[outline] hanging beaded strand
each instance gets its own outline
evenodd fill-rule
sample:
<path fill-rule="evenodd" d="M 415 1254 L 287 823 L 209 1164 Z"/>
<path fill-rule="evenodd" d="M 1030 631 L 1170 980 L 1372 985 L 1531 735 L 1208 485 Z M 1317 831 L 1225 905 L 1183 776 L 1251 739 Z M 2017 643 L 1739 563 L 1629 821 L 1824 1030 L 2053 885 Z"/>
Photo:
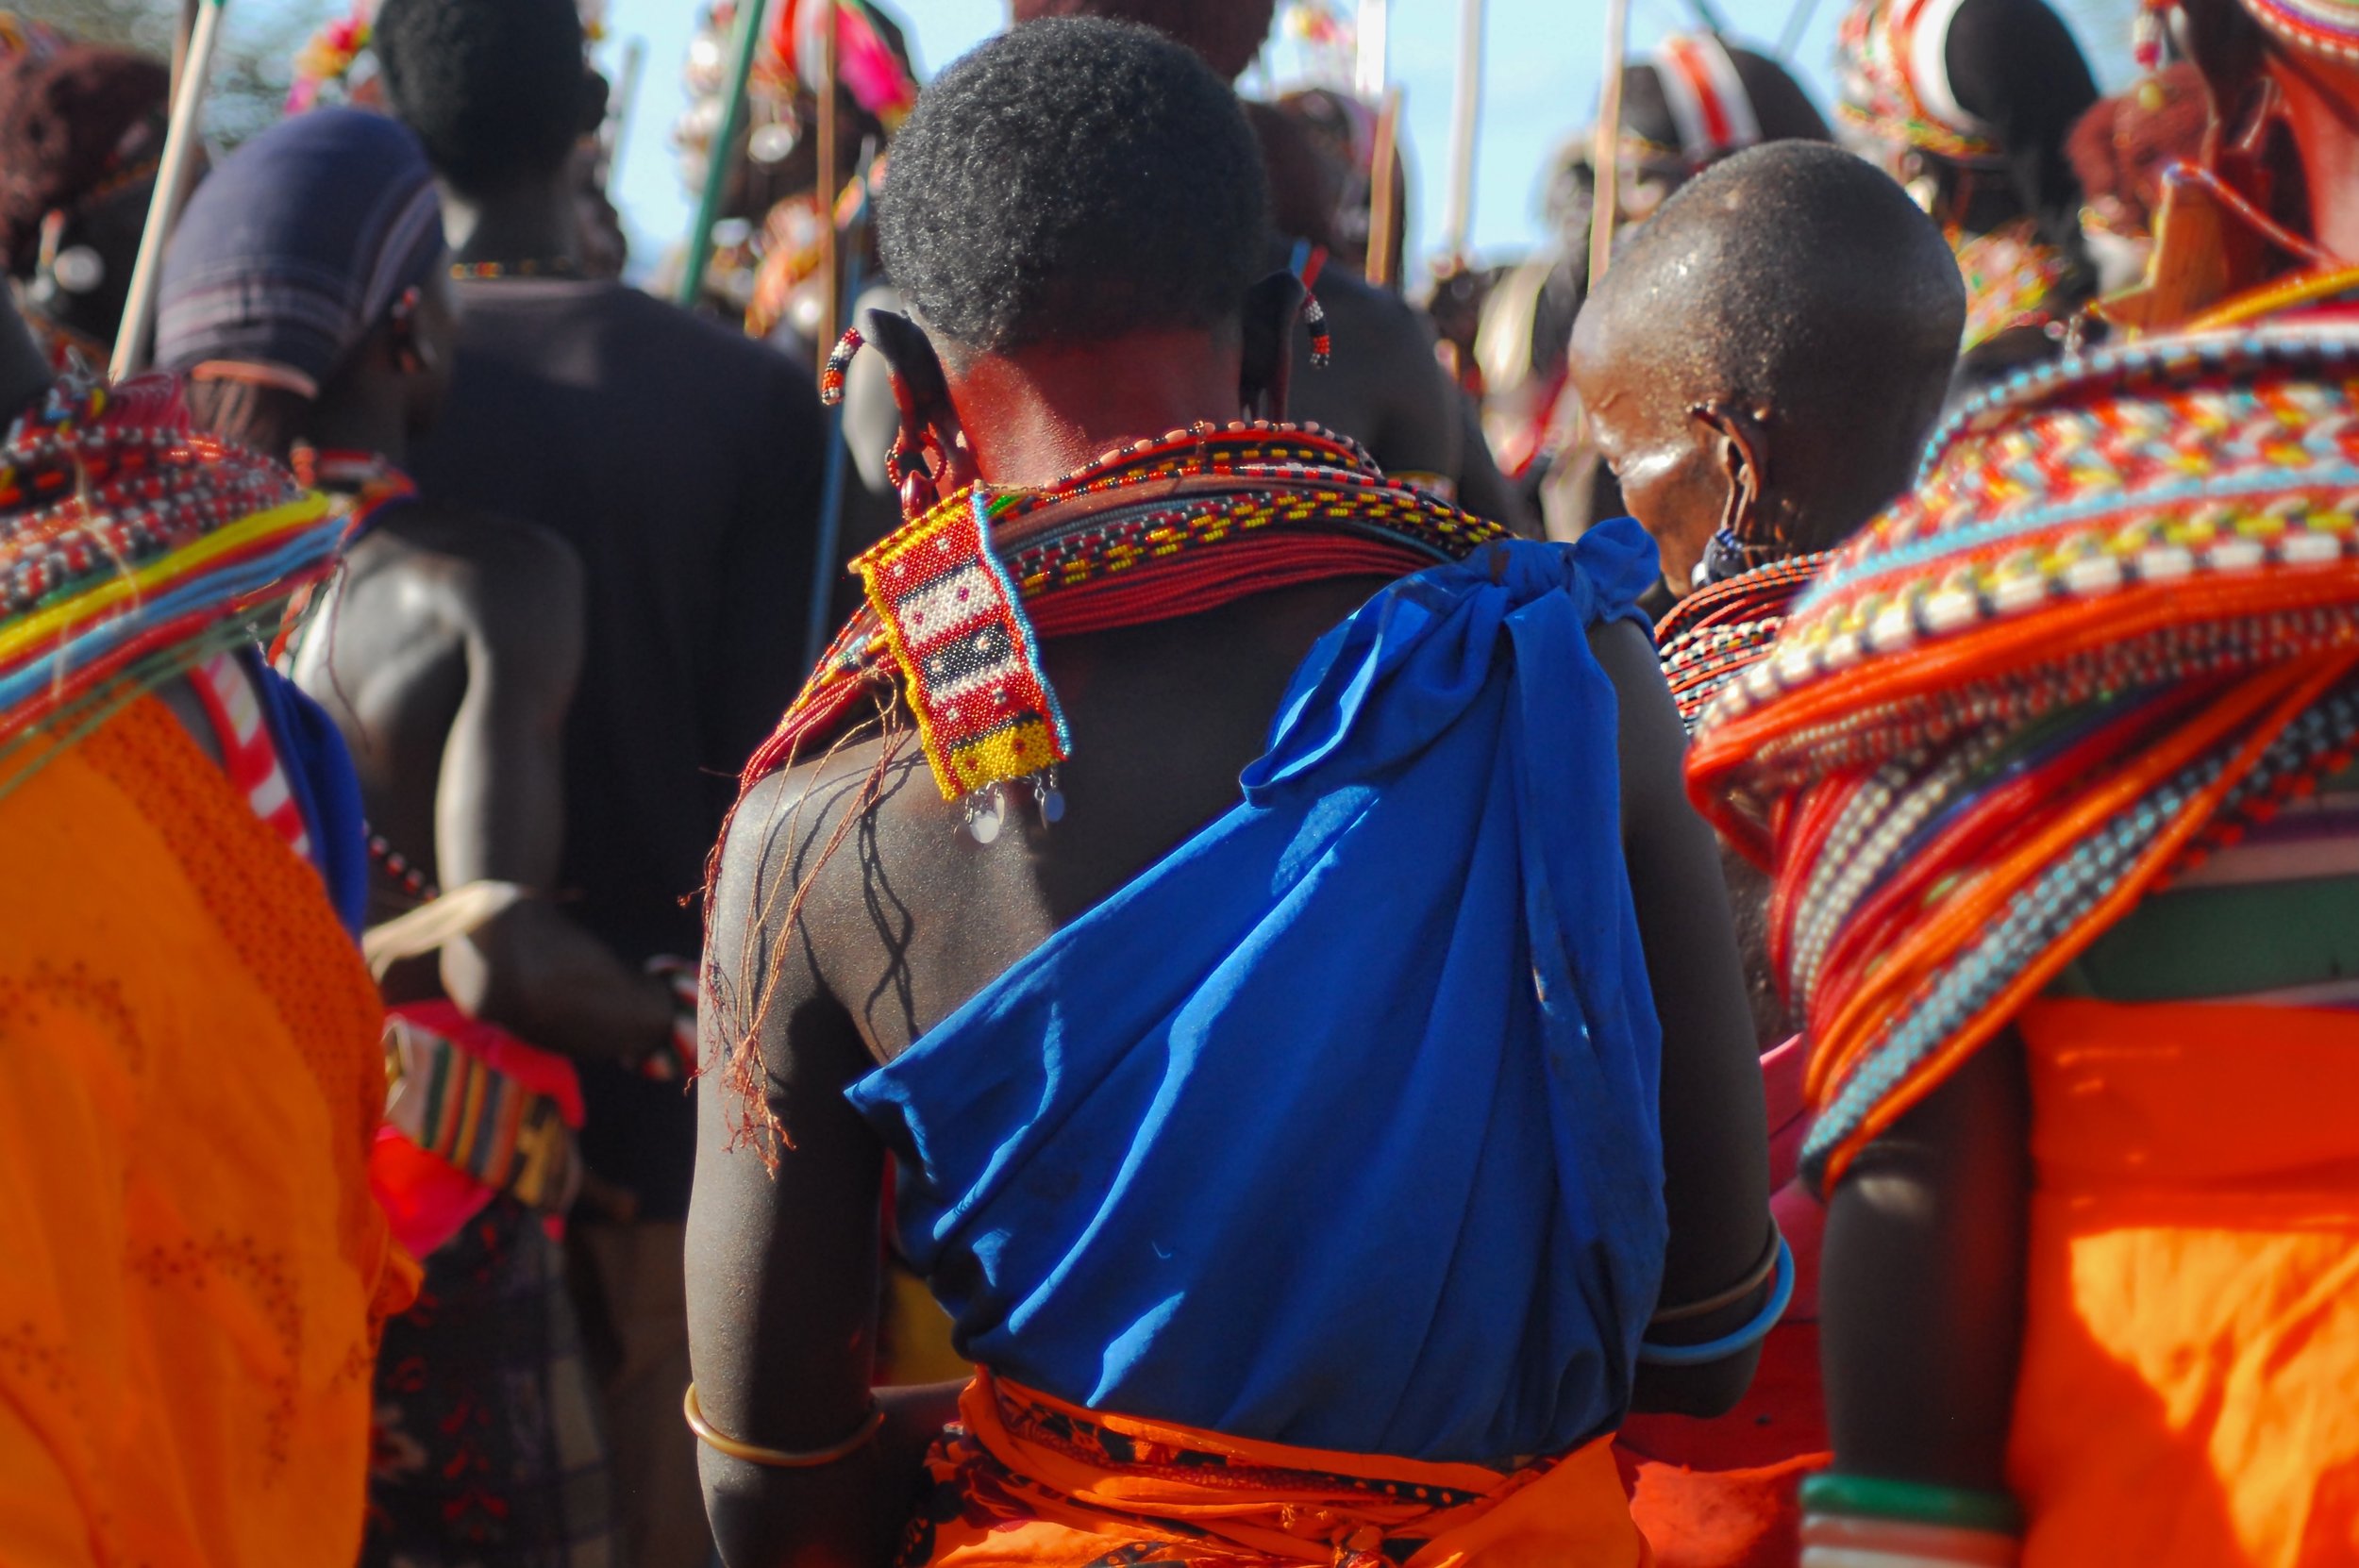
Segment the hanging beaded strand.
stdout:
<path fill-rule="evenodd" d="M 1311 342 L 1311 363 L 1313 368 L 1326 369 L 1330 363 L 1332 343 L 1327 316 L 1316 296 L 1305 289 L 1301 312 Z"/>
<path fill-rule="evenodd" d="M 819 386 L 820 402 L 826 407 L 836 407 L 842 403 L 849 365 L 864 344 L 865 339 L 856 326 L 845 331 L 829 353 L 822 370 Z"/>
<path fill-rule="evenodd" d="M 371 858 L 403 892 L 425 904 L 440 897 L 440 890 L 427 876 L 423 870 L 396 850 L 386 838 L 373 829 L 368 829 L 367 845 Z"/>

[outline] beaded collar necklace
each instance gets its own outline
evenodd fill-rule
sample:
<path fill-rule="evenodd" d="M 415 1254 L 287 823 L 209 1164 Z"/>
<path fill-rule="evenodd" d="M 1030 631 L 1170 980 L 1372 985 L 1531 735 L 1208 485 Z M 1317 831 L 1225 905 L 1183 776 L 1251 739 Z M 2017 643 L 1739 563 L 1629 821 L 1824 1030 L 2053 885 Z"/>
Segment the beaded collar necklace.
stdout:
<path fill-rule="evenodd" d="M 861 695 L 900 690 L 945 800 L 964 800 L 978 839 L 995 838 L 1005 808 L 1000 784 L 1030 783 L 1046 818 L 1062 811 L 1052 771 L 1070 756 L 1071 737 L 1038 660 L 1039 641 L 1197 613 L 1258 592 L 1339 575 L 1397 576 L 1463 556 L 1508 532 L 1382 475 L 1353 442 L 1311 425 L 1259 422 L 1196 425 L 1111 452 L 1046 487 L 1009 492 L 978 485 L 945 499 L 854 563 L 867 584 L 867 605 L 847 624 L 745 776 L 748 785 L 793 759 L 800 746 L 835 728 Z"/>
<path fill-rule="evenodd" d="M 28 731 L 98 723 L 123 704 L 183 673 L 217 647 L 246 639 L 251 622 L 273 618 L 295 591 L 331 570 L 341 525 L 324 498 L 305 492 L 285 470 L 258 455 L 192 431 L 176 381 L 160 375 L 136 377 L 114 388 L 90 376 L 68 375 L 0 441 L 0 746 L 11 751 Z"/>
<path fill-rule="evenodd" d="M 1774 645 L 1788 609 L 1832 553 L 1823 551 L 1775 560 L 1714 583 L 1681 599 L 1656 626 L 1656 640 L 1665 675 L 1684 725 L 1692 730 L 1721 688 L 1743 674 Z"/>
<path fill-rule="evenodd" d="M 534 278 L 574 278 L 581 275 L 580 263 L 573 258 L 561 256 L 509 261 L 453 262 L 448 269 L 451 278 L 461 281 L 475 281 Z"/>

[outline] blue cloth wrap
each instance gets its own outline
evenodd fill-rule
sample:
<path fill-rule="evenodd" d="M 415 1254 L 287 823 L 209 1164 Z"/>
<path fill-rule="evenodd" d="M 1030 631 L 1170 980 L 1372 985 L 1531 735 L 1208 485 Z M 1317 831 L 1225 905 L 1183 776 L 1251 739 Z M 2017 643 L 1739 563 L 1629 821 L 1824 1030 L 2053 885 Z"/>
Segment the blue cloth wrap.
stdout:
<path fill-rule="evenodd" d="M 425 285 L 445 250 L 437 195 L 423 148 L 410 129 L 385 115 L 330 108 L 292 117 L 260 133 L 224 159 L 193 192 L 166 248 L 159 288 L 157 361 L 176 373 L 209 359 L 285 367 L 324 387 L 408 288 Z"/>
<path fill-rule="evenodd" d="M 1620 519 L 1566 546 L 1516 542 L 1395 583 L 1316 645 L 1293 678 L 1266 753 L 1244 773 L 1244 802 L 1040 947 L 848 1095 L 901 1158 L 900 1240 L 954 1318 L 960 1349 L 1004 1376 L 1092 1408 L 1318 1448 L 1506 1466 L 1610 1430 L 1624 1412 L 1666 1243 L 1657 1094 L 1660 1040 L 1621 846 L 1614 692 L 1585 637 L 1594 623 L 1626 617 L 1659 571 L 1651 540 Z"/>
<path fill-rule="evenodd" d="M 370 887 L 365 822 L 357 774 L 344 742 L 323 707 L 270 667 L 256 649 L 243 655 L 291 792 L 302 815 L 310 844 L 310 857 L 341 922 L 357 940 L 365 927 Z"/>

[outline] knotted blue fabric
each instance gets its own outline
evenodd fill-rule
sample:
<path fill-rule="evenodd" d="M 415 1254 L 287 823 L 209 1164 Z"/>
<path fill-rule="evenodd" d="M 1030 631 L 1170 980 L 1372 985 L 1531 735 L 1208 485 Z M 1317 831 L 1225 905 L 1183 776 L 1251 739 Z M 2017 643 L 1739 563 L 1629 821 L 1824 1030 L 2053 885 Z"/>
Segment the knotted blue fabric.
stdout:
<path fill-rule="evenodd" d="M 1265 754 L 1243 774 L 1244 802 L 1017 964 L 897 1059 L 847 1092 L 902 1159 L 899 1218 L 904 1247 L 953 1317 L 960 1349 L 1005 1376 L 1087 1407 L 1310 1447 L 1501 1465 L 1570 1447 L 1619 1423 L 1667 1242 L 1657 1100 L 1660 1041 L 1621 847 L 1614 691 L 1587 642 L 1594 624 L 1625 617 L 1659 568 L 1646 534 L 1620 519 L 1571 544 L 1506 543 L 1393 584 L 1316 645 L 1294 677 Z"/>

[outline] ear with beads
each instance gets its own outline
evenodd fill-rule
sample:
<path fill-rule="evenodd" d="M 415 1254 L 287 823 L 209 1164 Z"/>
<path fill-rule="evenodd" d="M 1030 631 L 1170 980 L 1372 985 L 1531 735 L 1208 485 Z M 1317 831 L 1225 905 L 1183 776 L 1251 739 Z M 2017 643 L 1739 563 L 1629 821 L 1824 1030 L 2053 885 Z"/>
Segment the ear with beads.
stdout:
<path fill-rule="evenodd" d="M 905 519 L 913 519 L 933 509 L 944 492 L 954 492 L 973 481 L 972 459 L 958 438 L 958 423 L 939 357 L 923 328 L 906 314 L 873 309 L 864 313 L 865 328 L 847 329 L 830 355 L 821 379 L 822 401 L 832 406 L 841 401 L 845 372 L 852 358 L 864 346 L 872 346 L 885 359 L 901 425 L 887 459 L 887 475 L 899 492 Z"/>

